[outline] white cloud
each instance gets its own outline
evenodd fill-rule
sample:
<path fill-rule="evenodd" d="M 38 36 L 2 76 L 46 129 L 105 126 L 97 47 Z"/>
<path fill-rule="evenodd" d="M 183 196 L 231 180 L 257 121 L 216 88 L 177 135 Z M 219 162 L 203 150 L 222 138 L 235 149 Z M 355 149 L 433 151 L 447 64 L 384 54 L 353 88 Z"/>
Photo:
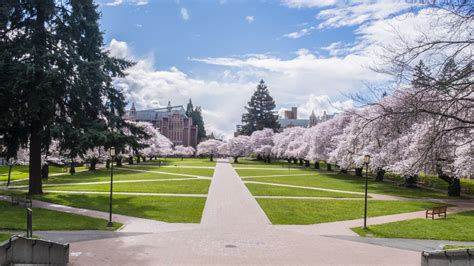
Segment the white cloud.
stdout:
<path fill-rule="evenodd" d="M 319 7 L 323 7 L 332 5 L 336 4 L 337 0 L 282 0 L 281 3 L 286 6 L 292 8 L 306 8 Z"/>
<path fill-rule="evenodd" d="M 250 24 L 254 22 L 255 19 L 254 16 L 246 16 L 245 18 L 246 22 Z"/>
<path fill-rule="evenodd" d="M 116 39 L 112 39 L 109 45 L 108 46 L 111 56 L 117 57 L 120 58 L 131 58 L 132 56 L 129 48 L 127 43 L 122 41 L 117 41 Z"/>
<path fill-rule="evenodd" d="M 415 7 L 406 1 L 388 0 L 383 1 L 377 1 L 373 2 L 363 1 L 356 1 L 350 4 L 344 4 L 338 5 L 333 8 L 327 9 L 322 11 L 317 14 L 317 18 L 324 21 L 317 27 L 322 28 L 331 28 L 358 25 L 368 21 L 385 19 L 407 9 Z"/>
<path fill-rule="evenodd" d="M 186 21 L 190 19 L 190 16 L 188 10 L 186 8 L 182 7 L 180 10 L 180 12 L 182 19 Z"/>
<path fill-rule="evenodd" d="M 105 3 L 106 6 L 118 6 L 127 3 L 131 5 L 141 6 L 143 5 L 147 5 L 149 2 L 149 0 L 114 0 L 115 1 Z"/>
<path fill-rule="evenodd" d="M 314 26 L 310 26 L 312 27 L 302 29 L 298 31 L 289 33 L 284 35 L 283 37 L 294 39 L 298 39 L 304 36 L 311 34 L 312 31 L 316 29 Z"/>
<path fill-rule="evenodd" d="M 138 28 L 140 28 L 144 26 L 141 24 L 137 24 L 139 23 L 133 25 Z"/>

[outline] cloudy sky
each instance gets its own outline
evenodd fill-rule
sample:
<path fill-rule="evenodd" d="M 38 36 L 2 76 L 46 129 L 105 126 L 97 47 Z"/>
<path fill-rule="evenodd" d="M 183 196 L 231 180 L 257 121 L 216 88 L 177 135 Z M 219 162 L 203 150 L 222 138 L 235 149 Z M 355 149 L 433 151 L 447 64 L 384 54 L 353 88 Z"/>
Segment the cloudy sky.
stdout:
<path fill-rule="evenodd" d="M 100 0 L 99 4 L 102 14 L 101 26 L 105 34 L 105 40 L 112 54 L 134 60 L 138 63 L 129 70 L 127 78 L 116 81 L 116 85 L 124 91 L 130 104 L 134 101 L 138 109 L 164 106 L 170 100 L 175 104 L 186 104 L 191 97 L 194 104 L 202 106 L 207 130 L 230 136 L 239 122 L 245 105 L 261 79 L 265 80 L 280 111 L 293 106 L 299 107 L 301 118 L 306 118 L 313 109 L 318 115 L 325 111 L 332 113 L 354 105 L 348 95 L 364 91 L 367 84 L 382 84 L 390 78 L 372 71 L 369 67 L 380 63 L 381 46 L 395 42 L 397 32 L 407 36 L 414 36 L 428 27 L 426 11 L 411 1 L 380 1 L 296 0 L 159 0 Z"/>

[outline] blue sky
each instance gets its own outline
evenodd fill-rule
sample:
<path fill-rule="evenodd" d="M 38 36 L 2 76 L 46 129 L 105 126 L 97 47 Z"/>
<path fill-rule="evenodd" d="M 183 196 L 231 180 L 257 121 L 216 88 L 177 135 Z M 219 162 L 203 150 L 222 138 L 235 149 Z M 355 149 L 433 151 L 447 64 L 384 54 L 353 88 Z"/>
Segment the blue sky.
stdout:
<path fill-rule="evenodd" d="M 363 92 L 368 84 L 383 84 L 389 81 L 390 77 L 371 71 L 370 66 L 381 65 L 382 46 L 390 45 L 396 42 L 394 34 L 395 29 L 408 38 L 415 38 L 417 32 L 429 28 L 428 17 L 419 6 L 406 1 L 392 0 L 360 0 L 350 1 L 328 0 L 239 0 L 173 0 L 100 0 L 99 5 L 102 13 L 101 26 L 105 34 L 105 42 L 112 55 L 132 59 L 138 63 L 128 71 L 128 77 L 114 81 L 116 86 L 123 90 L 130 104 L 134 101 L 139 109 L 163 106 L 170 100 L 175 104 L 186 104 L 190 97 L 196 105 L 202 106 L 206 127 L 209 131 L 230 136 L 239 122 L 245 105 L 261 79 L 265 80 L 276 102 L 278 111 L 295 106 L 299 108 L 300 118 L 306 118 L 313 110 L 320 116 L 325 110 L 331 114 L 356 105 L 347 95 Z"/>

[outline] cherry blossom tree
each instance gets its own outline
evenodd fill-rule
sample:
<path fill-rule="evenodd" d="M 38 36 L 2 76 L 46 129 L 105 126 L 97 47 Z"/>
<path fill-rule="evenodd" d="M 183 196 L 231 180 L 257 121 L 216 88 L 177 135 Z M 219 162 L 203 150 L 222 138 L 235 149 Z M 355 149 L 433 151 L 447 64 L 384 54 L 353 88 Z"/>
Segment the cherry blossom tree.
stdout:
<path fill-rule="evenodd" d="M 189 157 L 193 156 L 196 151 L 195 150 L 193 147 L 189 146 L 186 147 L 182 145 L 179 145 L 175 147 L 173 154 L 176 156 L 181 157 L 182 161 L 184 157 Z"/>
<path fill-rule="evenodd" d="M 213 161 L 214 156 L 216 156 L 219 152 L 219 148 L 222 144 L 224 142 L 217 140 L 213 139 L 209 139 L 198 144 L 197 147 L 197 154 L 200 155 L 205 155 L 209 156 L 211 162 L 212 161 Z"/>
<path fill-rule="evenodd" d="M 252 144 L 254 153 L 257 155 L 257 158 L 262 158 L 264 162 L 271 163 L 271 153 L 273 145 L 273 141 L 274 131 L 271 129 L 266 128 L 268 129 L 259 130 L 252 133 L 250 137 L 251 139 Z"/>
<path fill-rule="evenodd" d="M 226 147 L 227 153 L 229 156 L 233 157 L 234 161 L 234 163 L 238 163 L 238 158 L 247 155 L 252 152 L 252 144 L 251 140 L 249 136 L 240 135 L 229 140 Z"/>

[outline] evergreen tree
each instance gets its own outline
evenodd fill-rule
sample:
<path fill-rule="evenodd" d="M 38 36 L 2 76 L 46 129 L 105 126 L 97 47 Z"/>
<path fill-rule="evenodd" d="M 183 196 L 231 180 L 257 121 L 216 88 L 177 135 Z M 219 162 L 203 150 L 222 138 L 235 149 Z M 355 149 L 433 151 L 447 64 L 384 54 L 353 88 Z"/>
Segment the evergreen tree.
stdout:
<path fill-rule="evenodd" d="M 417 65 L 416 65 L 414 69 L 412 81 L 411 80 L 412 85 L 416 88 L 425 88 L 430 86 L 432 78 L 431 75 L 430 71 L 426 66 L 422 60 L 421 59 Z"/>
<path fill-rule="evenodd" d="M 263 80 L 261 80 L 256 90 L 252 96 L 246 107 L 247 113 L 242 115 L 242 120 L 243 124 L 239 133 L 245 135 L 251 135 L 254 131 L 261 130 L 265 128 L 269 128 L 275 130 L 279 129 L 280 126 L 277 120 L 278 117 L 274 110 L 275 108 L 275 103 L 273 99 L 270 95 L 268 89 Z"/>
<path fill-rule="evenodd" d="M 193 121 L 193 126 L 194 124 L 197 128 L 198 134 L 198 142 L 206 138 L 206 134 L 203 117 L 202 116 L 202 110 L 200 106 L 193 107 L 192 100 L 190 99 L 187 105 L 186 112 L 187 117 L 191 117 Z"/>
<path fill-rule="evenodd" d="M 10 154 L 20 145 L 28 145 L 30 150 L 29 187 L 29 194 L 42 193 L 41 169 L 41 152 L 47 149 L 53 137 L 61 140 L 61 148 L 69 150 L 71 156 L 78 155 L 87 147 L 101 142 L 111 146 L 113 140 L 119 137 L 111 130 L 122 127 L 125 102 L 123 94 L 112 86 L 112 77 L 124 75 L 122 71 L 132 63 L 110 57 L 107 52 L 102 50 L 103 44 L 102 34 L 98 27 L 99 14 L 92 0 L 73 0 L 66 2 L 50 0 L 35 0 L 29 1 L 9 0 L 0 2 L 0 35 L 0 76 L 2 80 L 0 87 L 0 96 L 8 95 L 7 100 L 1 102 L 5 111 L 0 113 L 0 134 L 7 136 L 6 141 L 10 142 Z"/>

